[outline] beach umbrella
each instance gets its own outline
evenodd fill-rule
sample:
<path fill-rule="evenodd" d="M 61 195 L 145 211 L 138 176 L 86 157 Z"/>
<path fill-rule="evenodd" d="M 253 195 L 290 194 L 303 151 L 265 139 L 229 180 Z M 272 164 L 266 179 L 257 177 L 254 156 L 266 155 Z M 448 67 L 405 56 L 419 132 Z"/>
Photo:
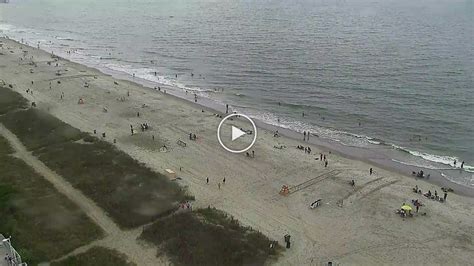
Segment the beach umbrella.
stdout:
<path fill-rule="evenodd" d="M 411 211 L 412 209 L 412 207 L 408 205 L 404 205 L 400 208 L 406 211 Z"/>

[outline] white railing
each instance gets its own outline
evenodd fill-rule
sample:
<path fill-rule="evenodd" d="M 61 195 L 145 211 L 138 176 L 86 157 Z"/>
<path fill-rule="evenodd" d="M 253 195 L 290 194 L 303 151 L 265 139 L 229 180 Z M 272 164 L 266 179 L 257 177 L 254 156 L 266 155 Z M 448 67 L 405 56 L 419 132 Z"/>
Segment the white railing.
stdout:
<path fill-rule="evenodd" d="M 7 238 L 4 238 L 2 241 L 1 245 L 6 249 L 7 253 L 7 254 L 4 258 L 9 266 L 27 266 L 27 263 L 23 262 L 22 261 L 21 257 L 11 244 L 11 237 Z M 1 238 L 3 238 L 4 237 L 0 234 Z"/>

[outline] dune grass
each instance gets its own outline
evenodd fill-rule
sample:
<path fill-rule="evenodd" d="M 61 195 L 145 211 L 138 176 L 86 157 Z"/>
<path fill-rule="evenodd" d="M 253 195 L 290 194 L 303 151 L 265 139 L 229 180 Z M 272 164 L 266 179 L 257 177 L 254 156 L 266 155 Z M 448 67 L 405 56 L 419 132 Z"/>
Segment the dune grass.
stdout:
<path fill-rule="evenodd" d="M 158 221 L 146 228 L 142 233 L 141 238 L 163 248 L 171 259 L 174 264 L 179 265 L 262 265 L 269 259 L 275 259 L 281 250 L 279 245 L 272 249 L 269 248 L 271 241 L 262 234 L 247 227 L 243 227 L 234 219 L 223 212 L 213 208 L 206 208 L 189 212 L 177 214 Z"/>
<path fill-rule="evenodd" d="M 26 108 L 28 107 L 28 101 L 25 99 L 19 94 L 13 91 L 6 88 L 0 87 L 0 115 L 4 114 L 11 110 Z"/>
<path fill-rule="evenodd" d="M 131 266 L 136 265 L 126 261 L 126 256 L 114 250 L 103 247 L 93 247 L 86 252 L 72 257 L 69 257 L 63 260 L 58 262 L 54 262 L 49 265 L 54 266 L 87 266 L 91 265 L 110 266 Z"/>
<path fill-rule="evenodd" d="M 70 126 L 47 113 L 35 108 L 24 110 L 12 110 L 0 116 L 0 122 L 17 136 L 28 149 L 44 163 L 97 203 L 101 207 L 123 228 L 131 228 L 148 223 L 158 218 L 172 213 L 176 208 L 178 203 L 185 200 L 188 196 L 179 186 L 160 173 L 156 173 L 107 142 L 101 140 Z"/>
<path fill-rule="evenodd" d="M 49 167 L 65 178 L 73 185 L 103 208 L 121 227 L 130 228 L 153 221 L 174 211 L 177 203 L 192 197 L 164 176 L 149 169 L 108 143 L 80 131 L 37 109 L 18 110 L 18 105 L 12 104 L 10 110 L 0 117 L 0 121 L 20 139 L 30 151 Z M 262 265 L 278 256 L 281 249 L 277 244 L 273 249 L 269 248 L 271 241 L 261 233 L 240 225 L 237 221 L 223 212 L 212 208 L 208 208 L 189 212 L 171 215 L 159 220 L 146 228 L 140 237 L 158 246 L 167 253 L 175 265 Z M 52 265 L 127 265 L 110 252 L 99 248 Z M 38 245 L 49 245 L 39 238 Z M 8 196 L 12 193 L 8 187 L 4 194 Z"/>
<path fill-rule="evenodd" d="M 78 247 L 86 244 L 102 236 L 102 231 L 75 205 L 59 192 L 41 176 L 36 173 L 22 161 L 11 156 L 12 150 L 6 140 L 0 136 L 0 232 L 6 236 L 12 236 L 12 241 L 14 246 L 29 265 L 34 265 L 42 261 L 47 261 L 64 255 Z"/>

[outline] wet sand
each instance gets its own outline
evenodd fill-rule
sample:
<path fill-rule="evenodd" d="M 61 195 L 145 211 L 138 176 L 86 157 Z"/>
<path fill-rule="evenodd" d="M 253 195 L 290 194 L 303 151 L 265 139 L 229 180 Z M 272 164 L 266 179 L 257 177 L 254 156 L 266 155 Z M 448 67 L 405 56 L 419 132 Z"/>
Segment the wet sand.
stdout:
<path fill-rule="evenodd" d="M 220 119 L 214 115 L 215 111 L 125 80 L 118 80 L 97 70 L 61 59 L 55 63 L 49 53 L 0 38 L 3 43 L 0 58 L 0 78 L 38 106 L 71 125 L 87 132 L 107 133 L 106 141 L 117 140 L 116 146 L 153 169 L 162 172 L 168 168 L 175 170 L 181 178 L 180 184 L 188 188 L 196 198 L 195 206 L 202 207 L 213 206 L 228 212 L 245 225 L 251 226 L 281 243 L 285 234 L 292 235 L 292 245 L 277 263 L 281 265 L 318 265 L 330 261 L 342 264 L 468 264 L 474 259 L 474 198 L 449 193 L 447 202 L 441 203 L 412 192 L 412 188 L 417 184 L 421 190 L 442 193 L 438 185 L 420 180 L 333 152 L 338 148 L 311 144 L 292 137 L 291 132 L 284 133 L 290 137 L 273 138 L 273 132 L 260 124 L 258 139 L 254 147 L 256 158 L 249 158 L 242 154 L 232 154 L 224 150 L 217 141 L 216 130 Z M 414 217 L 402 219 L 394 210 L 413 199 L 420 199 L 424 205 Z M 287 196 L 278 195 L 282 185 L 294 186 L 333 170 L 338 170 L 338 175 L 323 175 L 310 186 Z M 145 121 L 152 129 L 130 136 L 130 125 L 137 129 Z M 324 152 L 328 159 L 328 167 L 314 159 Z M 312 156 L 295 148 L 299 145 L 311 146 Z M 314 210 L 308 206 L 317 199 L 322 199 L 322 205 Z M 24 51 L 28 51 L 26 58 L 32 57 L 37 66 L 30 65 L 28 59 L 20 60 Z M 191 131 L 198 136 L 197 141 L 189 141 L 188 136 Z M 189 144 L 183 148 L 176 143 L 179 138 Z M 163 144 L 169 148 L 167 153 L 158 151 Z M 227 184 L 217 187 L 225 176 Z M 350 185 L 351 179 L 355 179 L 355 188 Z M 371 167 L 375 170 L 373 175 L 368 174 Z M 273 148 L 281 145 L 288 147 L 283 149 Z M 26 94 L 27 89 L 33 90 L 33 94 Z M 54 74 L 61 69 L 61 77 Z M 85 104 L 77 104 L 82 98 Z M 156 141 L 150 141 L 153 134 Z M 343 206 L 337 206 L 342 200 Z"/>

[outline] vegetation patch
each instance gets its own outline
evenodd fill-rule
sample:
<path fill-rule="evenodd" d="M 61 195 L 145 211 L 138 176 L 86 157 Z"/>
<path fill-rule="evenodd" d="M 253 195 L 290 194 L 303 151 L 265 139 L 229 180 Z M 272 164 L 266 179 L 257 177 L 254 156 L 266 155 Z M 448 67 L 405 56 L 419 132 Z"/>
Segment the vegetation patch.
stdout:
<path fill-rule="evenodd" d="M 136 265 L 126 261 L 126 256 L 114 250 L 108 248 L 102 247 L 93 247 L 86 252 L 75 256 L 69 257 L 63 260 L 58 262 L 54 262 L 49 265 L 54 266 L 86 266 L 90 265 L 111 266 L 129 266 Z"/>
<path fill-rule="evenodd" d="M 18 93 L 6 88 L 0 86 L 0 115 L 4 114 L 11 110 L 27 108 L 28 106 L 28 101 L 24 98 Z"/>
<path fill-rule="evenodd" d="M 148 223 L 158 218 L 172 213 L 177 207 L 178 203 L 188 198 L 185 192 L 175 183 L 165 176 L 153 171 L 116 148 L 111 144 L 101 140 L 70 126 L 42 110 L 33 108 L 25 110 L 13 110 L 0 116 L 0 122 L 17 136 L 29 150 L 51 169 L 58 173 L 102 208 L 122 227 L 131 228 Z"/>
<path fill-rule="evenodd" d="M 12 150 L 6 139 L 0 136 L 0 233 L 6 236 L 12 236 L 12 243 L 24 260 L 30 265 L 35 265 L 42 261 L 48 261 L 67 254 L 73 250 L 102 236 L 102 231 L 79 208 L 63 195 L 58 192 L 53 186 L 22 161 L 11 156 Z"/>
<path fill-rule="evenodd" d="M 151 242 L 164 249 L 171 258 L 173 263 L 177 265 L 263 265 L 267 260 L 276 258 L 281 249 L 279 245 L 269 248 L 272 241 L 262 234 L 248 227 L 244 227 L 239 224 L 237 220 L 221 211 L 211 208 L 206 208 L 191 212 L 176 214 L 158 221 L 146 228 L 142 233 L 141 238 L 147 241 Z"/>
<path fill-rule="evenodd" d="M 57 172 L 69 181 L 72 185 L 80 190 L 88 197 L 98 203 L 121 227 L 132 228 L 144 224 L 171 213 L 177 208 L 177 204 L 185 199 L 185 193 L 177 184 L 172 182 L 166 177 L 151 170 L 117 149 L 110 144 L 103 141 L 98 140 L 92 144 L 84 144 L 72 142 L 66 142 L 49 146 L 35 151 L 34 154 L 49 167 Z"/>
<path fill-rule="evenodd" d="M 38 109 L 33 108 L 25 110 L 18 110 L 12 111 L 0 117 L 0 121 L 21 140 L 24 145 L 30 150 L 35 150 L 43 148 L 46 148 L 51 145 L 76 141 L 83 138 L 87 135 L 63 122 L 47 113 Z"/>
<path fill-rule="evenodd" d="M 240 225 L 237 220 L 221 211 L 210 208 L 170 215 L 176 208 L 178 202 L 193 198 L 162 174 L 154 172 L 112 145 L 80 131 L 37 109 L 20 110 L 23 104 L 10 104 L 10 109 L 0 116 L 0 121 L 22 141 L 29 150 L 50 168 L 56 172 L 94 201 L 103 209 L 122 227 L 131 228 L 151 222 L 160 217 L 166 216 L 149 226 L 143 231 L 141 238 L 155 244 L 165 251 L 175 265 L 262 265 L 276 258 L 281 250 L 280 246 L 275 244 L 270 248 L 272 242 L 261 233 Z M 56 258 L 73 249 L 88 242 L 100 233 L 98 228 L 89 221 L 75 206 L 62 196 L 57 194 L 53 187 L 42 178 L 34 174 L 23 162 L 4 155 L 9 161 L 5 164 L 0 164 L 0 184 L 4 185 L 0 191 L 1 201 L 0 231 L 15 236 L 14 244 L 27 261 L 34 265 L 39 261 L 46 261 Z M 87 252 L 52 264 L 53 265 L 129 265 L 121 254 L 102 248 L 93 248 Z M 11 153 L 11 149 L 7 146 L 0 148 L 6 154 Z"/>

